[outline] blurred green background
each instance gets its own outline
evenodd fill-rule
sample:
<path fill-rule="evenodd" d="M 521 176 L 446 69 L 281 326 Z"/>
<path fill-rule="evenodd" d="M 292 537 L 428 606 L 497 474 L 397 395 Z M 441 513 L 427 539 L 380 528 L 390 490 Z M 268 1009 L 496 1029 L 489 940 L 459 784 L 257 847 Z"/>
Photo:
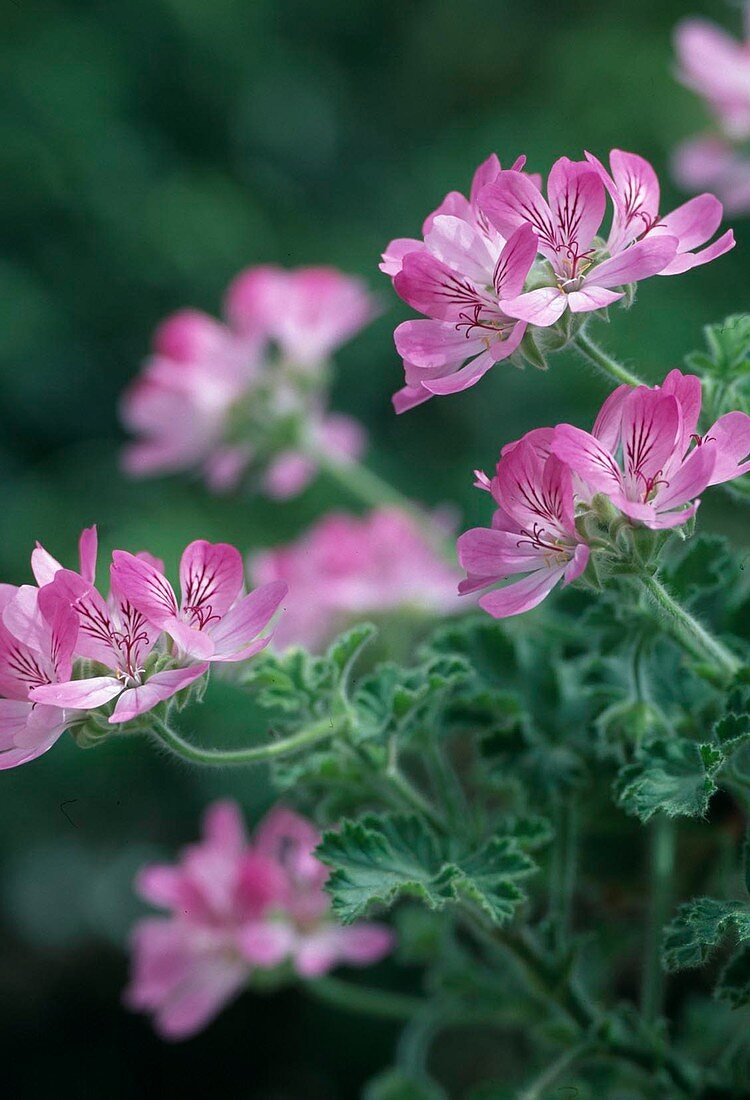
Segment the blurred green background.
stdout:
<path fill-rule="evenodd" d="M 173 568 L 184 542 L 196 537 L 227 540 L 248 549 L 285 540 L 341 498 L 321 481 L 292 505 L 209 497 L 199 485 L 177 480 L 127 484 L 117 473 L 117 398 L 138 367 L 158 319 L 184 304 L 217 311 L 224 286 L 241 267 L 258 262 L 335 264 L 364 276 L 382 297 L 383 316 L 341 353 L 335 404 L 363 418 L 372 434 L 371 462 L 403 489 L 431 502 L 456 501 L 472 523 L 485 517 L 484 500 L 470 489 L 472 468 L 491 466 L 502 443 L 541 423 L 590 419 L 606 390 L 569 355 L 556 358 L 548 375 L 499 367 L 472 391 L 395 418 L 388 399 L 402 379 L 390 332 L 407 315 L 376 268 L 380 251 L 392 236 L 412 235 L 448 189 L 467 189 L 474 166 L 495 149 L 506 163 L 525 151 L 531 169 L 546 171 L 554 157 L 621 147 L 647 155 L 662 175 L 667 209 L 681 200 L 666 178 L 669 148 L 706 123 L 700 104 L 674 81 L 670 34 L 676 20 L 693 9 L 738 29 L 739 13 L 729 4 L 657 0 L 580 0 L 554 6 L 546 0 L 109 0 L 76 3 L 5 0 L 0 45 L 0 220 L 2 243 L 0 266 L 0 577 L 18 583 L 29 579 L 28 556 L 36 538 L 71 563 L 79 528 L 97 521 L 105 547 L 150 548 Z M 195 837 L 201 807 L 214 796 L 235 793 L 254 821 L 272 797 L 263 774 L 194 773 L 136 743 L 111 744 L 84 754 L 65 738 L 47 757 L 0 778 L 0 990 L 4 1080 L 10 1096 L 203 1096 L 208 1090 L 232 1096 L 334 1100 L 358 1095 L 363 1081 L 389 1062 L 395 1031 L 313 1006 L 294 990 L 263 1001 L 246 996 L 198 1040 L 172 1048 L 155 1041 L 146 1022 L 119 1009 L 126 970 L 122 941 L 138 910 L 129 888 L 135 867 Z M 701 325 L 748 307 L 748 225 L 739 223 L 734 253 L 685 277 L 649 281 L 630 315 L 616 311 L 601 340 L 654 382 L 701 342 Z M 189 716 L 195 734 L 254 735 L 240 696 L 215 686 L 205 707 Z M 747 529 L 721 496 L 704 513 L 741 538 Z"/>

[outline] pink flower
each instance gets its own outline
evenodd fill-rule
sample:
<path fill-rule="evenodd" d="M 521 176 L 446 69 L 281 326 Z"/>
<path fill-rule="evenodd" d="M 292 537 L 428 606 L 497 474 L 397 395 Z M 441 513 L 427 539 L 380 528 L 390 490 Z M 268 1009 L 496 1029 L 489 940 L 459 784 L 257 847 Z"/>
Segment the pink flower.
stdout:
<path fill-rule="evenodd" d="M 655 530 L 681 525 L 694 515 L 699 503 L 698 496 L 708 486 L 732 480 L 750 470 L 750 417 L 741 412 L 731 412 L 719 418 L 703 437 L 696 434 L 701 405 L 701 386 L 699 378 L 672 370 L 661 385 L 653 388 L 620 386 L 603 405 L 591 434 L 566 423 L 556 428 L 551 446 L 553 453 L 564 462 L 583 480 L 582 499 L 603 492 L 624 515 Z"/>
<path fill-rule="evenodd" d="M 605 213 L 606 193 L 599 167 L 587 161 L 576 162 L 564 157 L 556 161 L 549 174 L 546 201 L 536 187 L 520 172 L 502 172 L 480 192 L 479 203 L 490 222 L 506 237 L 529 225 L 537 235 L 539 252 L 550 263 L 555 285 L 542 286 L 504 299 L 501 307 L 508 315 L 541 327 L 553 325 L 568 308 L 573 313 L 585 313 L 603 308 L 624 297 L 623 287 L 663 271 L 674 258 L 678 248 L 677 236 L 662 235 L 632 243 L 617 234 L 611 239 L 607 256 L 595 240 Z"/>
<path fill-rule="evenodd" d="M 273 266 L 262 266 L 245 270 L 230 284 L 225 305 L 228 321 L 236 331 L 253 333 L 259 331 L 277 343 L 283 356 L 296 366 L 317 366 L 370 322 L 376 314 L 374 299 L 362 281 L 328 267 L 310 267 L 289 271 Z"/>
<path fill-rule="evenodd" d="M 287 592 L 287 585 L 281 581 L 266 584 L 247 595 L 242 595 L 244 573 L 241 554 L 231 545 L 198 540 L 191 543 L 183 553 L 180 565 L 181 600 L 179 606 L 173 589 L 161 570 L 152 562 L 124 551 L 115 551 L 113 555 L 112 582 L 118 592 L 146 622 L 167 633 L 176 644 L 180 655 L 201 661 L 243 661 L 256 654 L 268 644 L 271 636 L 259 637 L 269 623 Z"/>
<path fill-rule="evenodd" d="M 728 213 L 743 214 L 750 211 L 750 159 L 734 149 L 725 139 L 711 135 L 702 135 L 682 143 L 675 151 L 672 160 L 672 171 L 677 182 L 687 191 L 698 192 L 708 189 L 717 194 Z"/>
<path fill-rule="evenodd" d="M 526 576 L 481 596 L 478 604 L 496 619 L 523 613 L 538 605 L 558 583 L 569 584 L 582 574 L 589 560 L 589 549 L 576 530 L 573 480 L 569 468 L 550 452 L 553 429 L 538 429 L 504 449 L 491 483 L 482 475 L 478 480 L 480 488 L 489 489 L 498 507 L 493 517 L 491 528 L 475 528 L 463 534 L 457 544 L 459 561 L 468 574 L 458 590 L 464 595 L 521 574 Z"/>
<path fill-rule="evenodd" d="M 330 268 L 301 269 L 293 273 L 266 267 L 244 271 L 229 288 L 225 306 L 226 324 L 194 310 L 181 311 L 163 323 L 154 337 L 154 353 L 122 400 L 122 416 L 126 427 L 138 437 L 124 450 L 124 470 L 137 477 L 197 468 L 213 491 L 226 492 L 235 489 L 249 470 L 254 471 L 267 494 L 282 499 L 302 491 L 318 469 L 315 452 L 342 462 L 358 458 L 365 446 L 365 430 L 350 418 L 328 414 L 320 392 L 327 355 L 369 321 L 374 313 L 372 299 L 363 284 Z M 304 452 L 295 437 L 305 435 Z"/>
<path fill-rule="evenodd" d="M 679 75 L 682 82 L 705 99 L 728 136 L 738 141 L 750 137 L 750 41 L 738 42 L 717 26 L 707 21 L 691 18 L 679 23 L 675 33 L 675 45 L 680 66 Z M 746 7 L 746 23 L 750 22 L 750 15 Z"/>
<path fill-rule="evenodd" d="M 0 771 L 28 762 L 43 754 L 54 744 L 72 721 L 72 716 L 53 706 L 42 705 L 33 701 L 32 692 L 41 685 L 53 685 L 70 678 L 78 628 L 77 618 L 70 608 L 49 597 L 49 588 L 40 590 L 30 586 L 0 585 Z"/>
<path fill-rule="evenodd" d="M 480 211 L 477 201 L 481 189 L 500 172 L 500 163 L 494 154 L 475 173 L 469 199 L 452 191 L 423 224 L 424 241 L 401 239 L 391 242 L 383 256 L 382 270 L 392 277 L 395 290 L 403 300 L 429 319 L 401 323 L 393 336 L 404 366 L 407 385 L 394 396 L 394 406 L 399 413 L 427 401 L 432 395 L 458 392 L 475 384 L 496 363 L 513 355 L 525 333 L 525 325 L 510 318 L 502 309 L 502 299 L 519 295 L 538 249 L 533 231 L 526 227 L 502 237 Z M 511 173 L 520 176 L 525 158 L 518 159 Z M 531 188 L 535 186 L 529 177 L 524 177 Z"/>
<path fill-rule="evenodd" d="M 365 922 L 342 929 L 331 920 L 329 902 L 323 888 L 328 871 L 313 855 L 320 836 L 306 820 L 280 807 L 271 812 L 248 843 L 238 806 L 228 801 L 214 804 L 205 815 L 203 840 L 185 849 L 178 864 L 147 866 L 137 879 L 137 889 L 144 899 L 170 912 L 168 917 L 146 918 L 137 925 L 132 938 L 133 966 L 125 1001 L 133 1009 L 153 1013 L 156 1030 L 167 1039 L 184 1039 L 205 1027 L 251 978 L 254 971 L 288 967 L 302 978 L 319 976 L 340 963 L 362 966 L 376 962 L 392 949 L 393 937 L 387 926 Z"/>
<path fill-rule="evenodd" d="M 359 518 L 336 513 L 326 516 L 296 542 L 259 554 L 250 567 L 256 584 L 282 580 L 289 585 L 290 606 L 275 632 L 274 643 L 279 649 L 295 644 L 318 650 L 351 616 L 376 615 L 411 606 L 437 613 L 455 612 L 460 608 L 456 593 L 457 575 L 407 516 L 394 509 L 381 509 Z"/>
<path fill-rule="evenodd" d="M 158 669 L 147 661 L 161 634 L 161 629 L 131 603 L 112 569 L 109 600 L 105 600 L 94 586 L 96 559 L 96 529 L 84 531 L 81 541 L 82 574 L 58 567 L 54 559 L 39 546 L 31 560 L 38 578 L 44 580 L 52 573 L 54 579 L 41 590 L 40 597 L 50 607 L 60 606 L 77 621 L 74 655 L 97 663 L 109 670 L 109 674 L 72 679 L 70 664 L 66 665 L 66 674 L 31 688 L 29 698 L 50 708 L 80 712 L 95 710 L 117 698 L 117 702 L 107 722 L 117 724 L 129 721 L 183 690 L 207 671 L 208 663 Z M 165 581 L 161 563 L 145 553 L 134 559 Z"/>
<path fill-rule="evenodd" d="M 655 273 L 662 275 L 679 274 L 717 258 L 733 248 L 735 243 L 733 231 L 728 230 L 707 247 L 694 251 L 711 238 L 720 225 L 723 211 L 722 204 L 714 195 L 706 193 L 697 196 L 663 217 L 659 216 L 660 187 L 653 167 L 643 157 L 615 149 L 610 154 L 611 176 L 595 157 L 587 153 L 588 160 L 598 171 L 614 202 L 614 216 L 607 244 L 608 250 L 613 254 L 627 250 L 626 255 L 648 241 L 677 239 L 676 254 L 672 260 Z"/>

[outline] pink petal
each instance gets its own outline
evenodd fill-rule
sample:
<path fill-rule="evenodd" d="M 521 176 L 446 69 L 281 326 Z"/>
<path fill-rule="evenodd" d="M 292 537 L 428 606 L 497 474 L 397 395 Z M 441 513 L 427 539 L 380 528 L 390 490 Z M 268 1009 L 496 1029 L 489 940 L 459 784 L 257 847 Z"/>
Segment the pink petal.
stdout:
<path fill-rule="evenodd" d="M 717 452 L 716 445 L 707 443 L 694 449 L 688 457 L 670 478 L 669 484 L 660 488 L 653 502 L 654 506 L 658 512 L 666 511 L 683 505 L 697 497 L 711 483 Z"/>
<path fill-rule="evenodd" d="M 486 305 L 490 300 L 486 291 L 480 290 L 467 279 L 426 251 L 408 254 L 404 259 L 402 270 L 394 277 L 393 287 L 401 298 L 419 312 L 435 319 L 456 322 L 461 320 L 461 314 L 477 305 Z"/>
<path fill-rule="evenodd" d="M 292 951 L 296 937 L 294 930 L 290 924 L 276 920 L 269 920 L 250 921 L 242 927 L 237 935 L 237 945 L 246 961 L 256 966 L 268 969 L 280 965 Z"/>
<path fill-rule="evenodd" d="M 563 584 L 564 587 L 573 582 L 580 577 L 585 570 L 590 559 L 590 548 L 586 545 L 581 543 L 576 546 L 572 559 L 565 570 Z"/>
<path fill-rule="evenodd" d="M 647 237 L 591 269 L 587 274 L 586 281 L 587 286 L 595 285 L 607 288 L 626 284 L 650 277 L 664 270 L 675 256 L 678 243 L 676 237 L 659 235 Z"/>
<path fill-rule="evenodd" d="M 338 933 L 338 948 L 341 961 L 354 966 L 367 966 L 378 962 L 393 950 L 396 940 L 394 932 L 387 925 L 371 922 L 359 922 L 350 926 L 337 929 Z"/>
<path fill-rule="evenodd" d="M 541 569 L 520 580 L 486 594 L 479 601 L 479 606 L 495 618 L 503 618 L 520 614 L 532 609 L 542 602 L 556 584 L 562 579 L 566 566 Z"/>
<path fill-rule="evenodd" d="M 278 453 L 268 465 L 263 478 L 263 487 L 266 494 L 272 499 L 282 501 L 290 500 L 301 493 L 307 486 L 315 475 L 317 468 L 314 462 L 303 452 L 295 450 L 287 450 Z"/>
<path fill-rule="evenodd" d="M 535 231 L 539 239 L 539 250 L 550 259 L 556 257 L 556 232 L 552 211 L 529 177 L 520 172 L 504 170 L 500 172 L 495 180 L 482 190 L 478 198 L 479 205 L 490 221 L 505 238 L 509 239 L 520 226 L 527 224 Z"/>
<path fill-rule="evenodd" d="M 162 322 L 156 331 L 153 338 L 154 349 L 158 354 L 181 363 L 186 363 L 205 358 L 210 358 L 223 345 L 226 331 L 223 325 L 208 315 L 198 310 L 185 309 L 172 315 Z"/>
<path fill-rule="evenodd" d="M 241 852 L 247 843 L 247 836 L 242 812 L 239 806 L 234 800 L 224 799 L 214 803 L 206 810 L 203 820 L 203 834 L 206 841 L 228 852 Z"/>
<path fill-rule="evenodd" d="M 679 442 L 681 423 L 680 405 L 673 394 L 664 394 L 661 390 L 638 387 L 624 400 L 622 416 L 622 443 L 626 474 L 636 483 L 639 490 L 644 488 L 646 483 L 660 476 L 672 460 L 682 458 L 675 452 Z"/>
<path fill-rule="evenodd" d="M 530 540 L 518 532 L 505 531 L 479 527 L 471 529 L 462 534 L 457 541 L 457 552 L 459 562 L 469 575 L 468 582 L 461 582 L 460 591 L 464 594 L 503 578 L 514 573 L 525 572 L 539 568 L 544 562 L 544 552 L 533 547 Z"/>
<path fill-rule="evenodd" d="M 501 170 L 501 164 L 496 154 L 492 153 L 486 160 L 481 163 L 475 171 L 472 180 L 470 192 L 470 200 L 472 204 L 476 204 L 483 188 L 488 184 L 495 180 Z M 525 158 L 519 158 L 522 167 L 525 162 Z"/>
<path fill-rule="evenodd" d="M 468 339 L 464 331 L 457 330 L 455 325 L 430 319 L 423 319 L 404 322 L 397 327 L 394 333 L 394 340 L 399 355 L 413 367 L 419 371 L 420 381 L 427 377 L 435 377 L 461 365 L 466 359 L 484 350 L 485 344 L 481 339 Z"/>
<path fill-rule="evenodd" d="M 556 220 L 556 239 L 564 247 L 570 247 L 578 254 L 585 252 L 589 247 L 602 221 L 606 205 L 605 190 L 599 175 L 587 161 L 575 162 L 566 157 L 561 157 L 554 164 L 549 174 L 547 186 L 548 201 Z"/>
<path fill-rule="evenodd" d="M 170 865 L 154 864 L 143 868 L 138 874 L 135 881 L 135 888 L 139 896 L 144 900 L 158 907 L 177 911 L 181 906 L 183 895 L 184 873 L 180 867 Z"/>
<path fill-rule="evenodd" d="M 443 215 L 434 218 L 429 231 L 425 236 L 425 244 L 430 254 L 457 273 L 479 284 L 491 283 L 495 260 L 489 249 L 486 237 L 464 219 Z"/>
<path fill-rule="evenodd" d="M 531 226 L 523 224 L 514 232 L 501 251 L 494 272 L 494 285 L 499 298 L 514 298 L 521 294 L 525 281 L 538 251 L 538 238 Z"/>
<path fill-rule="evenodd" d="M 679 274 L 712 261 L 734 248 L 736 242 L 734 236 L 733 230 L 730 229 L 708 247 L 696 253 L 684 253 L 677 255 L 673 261 L 663 270 L 658 274 L 665 275 Z"/>
<path fill-rule="evenodd" d="M 597 417 L 592 430 L 593 436 L 609 451 L 615 453 L 620 439 L 622 419 L 622 409 L 625 398 L 631 393 L 631 386 L 624 384 L 615 389 L 604 402 Z"/>
<path fill-rule="evenodd" d="M 563 291 L 556 287 L 542 287 L 523 294 L 517 297 L 503 300 L 501 306 L 504 312 L 509 316 L 542 327 L 550 326 L 560 318 L 568 305 L 568 297 Z"/>
<path fill-rule="evenodd" d="M 37 544 L 31 555 L 31 566 L 32 572 L 37 583 L 40 587 L 49 583 L 53 580 L 56 572 L 62 568 L 61 564 L 38 543 Z"/>
<path fill-rule="evenodd" d="M 26 701 L 6 699 L 0 699 L 0 770 L 6 770 L 31 761 L 46 752 L 59 738 L 66 728 L 65 716 L 57 709 L 43 706 L 36 706 Z"/>
<path fill-rule="evenodd" d="M 178 608 L 175 594 L 167 579 L 150 564 L 125 551 L 115 550 L 113 554 L 113 564 L 111 570 L 111 577 L 127 600 L 151 622 L 158 627 L 177 616 Z"/>
<path fill-rule="evenodd" d="M 411 252 L 424 250 L 424 245 L 421 240 L 408 238 L 399 238 L 391 241 L 383 253 L 379 269 L 386 274 L 393 277 L 401 270 L 404 257 Z"/>
<path fill-rule="evenodd" d="M 324 417 L 320 426 L 320 442 L 325 452 L 342 460 L 350 459 L 355 460 L 359 459 L 365 450 L 367 443 L 367 432 L 363 424 L 352 417 L 336 413 L 330 413 Z"/>
<path fill-rule="evenodd" d="M 211 626 L 210 631 L 215 648 L 214 659 L 237 659 L 237 654 L 252 641 L 267 626 L 288 593 L 288 586 L 285 582 L 275 581 L 257 588 L 241 600 L 216 624 Z"/>
<path fill-rule="evenodd" d="M 243 583 L 244 572 L 241 554 L 235 547 L 224 543 L 213 544 L 203 540 L 195 540 L 186 547 L 180 562 L 180 578 L 183 613 L 206 609 L 211 616 L 223 616 L 237 598 Z"/>
<path fill-rule="evenodd" d="M 582 290 L 568 292 L 568 305 L 572 313 L 588 312 L 607 307 L 624 296 L 622 292 L 614 292 L 595 285 L 589 286 L 584 285 Z"/>
<path fill-rule="evenodd" d="M 557 426 L 552 447 L 554 453 L 588 484 L 593 493 L 602 492 L 606 494 L 618 493 L 622 491 L 622 476 L 613 454 L 592 435 L 572 425 L 563 424 Z"/>
<path fill-rule="evenodd" d="M 718 419 L 706 434 L 705 441 L 714 440 L 716 448 L 716 459 L 711 478 L 710 484 L 718 484 L 731 480 L 750 471 L 750 460 L 746 460 L 750 454 L 750 416 L 740 411 L 735 411 L 726 414 Z"/>
<path fill-rule="evenodd" d="M 182 668 L 170 669 L 151 676 L 144 685 L 125 690 L 118 700 L 113 713 L 108 720 L 111 725 L 126 722 L 150 710 L 159 703 L 171 697 L 206 673 L 208 667 L 206 663 Z"/>
<path fill-rule="evenodd" d="M 96 709 L 108 702 L 120 693 L 123 687 L 122 681 L 112 676 L 99 676 L 85 679 L 45 685 L 35 688 L 29 693 L 29 697 L 39 702 L 52 706 L 86 710 Z"/>
<path fill-rule="evenodd" d="M 668 373 L 660 387 L 663 393 L 674 395 L 678 402 L 681 415 L 681 430 L 676 449 L 682 457 L 685 453 L 692 438 L 696 431 L 700 415 L 702 400 L 702 388 L 700 379 L 694 375 L 685 375 L 676 368 Z"/>
<path fill-rule="evenodd" d="M 421 405 L 430 399 L 433 395 L 421 385 L 407 386 L 403 387 L 394 394 L 391 400 L 396 413 L 400 414 Z"/>
<path fill-rule="evenodd" d="M 422 384 L 430 393 L 437 395 L 447 395 L 462 391 L 476 384 L 487 372 L 494 365 L 497 360 L 491 351 L 486 351 L 474 358 L 462 368 L 443 377 L 425 379 Z"/>
<path fill-rule="evenodd" d="M 720 201 L 711 193 L 704 193 L 689 200 L 661 219 L 659 223 L 659 230 L 679 239 L 679 253 L 690 251 L 706 242 L 718 228 L 721 222 L 723 210 Z"/>
<path fill-rule="evenodd" d="M 94 584 L 98 549 L 98 538 L 96 525 L 82 531 L 79 541 L 79 554 L 80 572 L 85 581 Z"/>

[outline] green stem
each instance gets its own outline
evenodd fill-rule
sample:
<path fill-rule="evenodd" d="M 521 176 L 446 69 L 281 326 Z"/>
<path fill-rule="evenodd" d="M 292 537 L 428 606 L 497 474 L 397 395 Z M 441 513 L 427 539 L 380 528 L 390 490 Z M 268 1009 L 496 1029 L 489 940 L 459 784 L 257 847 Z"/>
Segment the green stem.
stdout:
<path fill-rule="evenodd" d="M 447 824 L 442 817 L 431 804 L 403 773 L 396 763 L 392 763 L 386 773 L 386 777 L 391 787 L 401 800 L 411 809 L 422 815 L 428 820 L 435 830 L 442 834 L 449 831 Z"/>
<path fill-rule="evenodd" d="M 585 1040 L 564 1052 L 549 1066 L 528 1086 L 519 1093 L 519 1100 L 547 1100 L 551 1086 L 569 1069 L 576 1063 L 598 1049 L 598 1044 L 592 1041 Z"/>
<path fill-rule="evenodd" d="M 332 977 L 323 977 L 306 982 L 304 988 L 318 999 L 348 1012 L 355 1012 L 379 1018 L 400 1021 L 408 1021 L 424 1009 L 426 1002 L 421 998 L 396 992 L 386 991 L 357 985 Z"/>
<path fill-rule="evenodd" d="M 665 983 L 660 954 L 662 930 L 668 918 L 672 900 L 672 880 L 674 865 L 676 841 L 674 823 L 665 814 L 659 814 L 652 824 L 649 838 L 651 899 L 643 967 L 642 1000 L 642 1014 L 648 1023 L 654 1023 L 662 1013 Z"/>
<path fill-rule="evenodd" d="M 550 914 L 556 948 L 560 954 L 565 954 L 569 944 L 577 865 L 577 843 L 578 837 L 576 805 L 571 798 L 560 798 L 557 802 L 555 817 L 555 834 L 552 852 L 552 863 L 550 881 Z"/>
<path fill-rule="evenodd" d="M 675 600 L 664 586 L 655 576 L 645 572 L 638 575 L 645 590 L 656 604 L 665 614 L 674 637 L 685 649 L 702 662 L 711 661 L 715 664 L 720 679 L 727 681 L 733 680 L 742 666 L 740 660 L 721 642 L 710 633 L 680 604 Z"/>
<path fill-rule="evenodd" d="M 582 329 L 572 340 L 573 344 L 583 356 L 601 372 L 619 385 L 623 383 L 633 387 L 647 384 L 606 353 L 585 333 Z"/>
<path fill-rule="evenodd" d="M 178 756 L 193 763 L 218 766 L 255 764 L 287 755 L 343 732 L 348 728 L 348 719 L 340 720 L 336 723 L 329 717 L 314 723 L 295 734 L 263 745 L 236 750 L 204 749 L 189 743 L 158 717 L 151 715 L 151 731 L 162 744 Z"/>

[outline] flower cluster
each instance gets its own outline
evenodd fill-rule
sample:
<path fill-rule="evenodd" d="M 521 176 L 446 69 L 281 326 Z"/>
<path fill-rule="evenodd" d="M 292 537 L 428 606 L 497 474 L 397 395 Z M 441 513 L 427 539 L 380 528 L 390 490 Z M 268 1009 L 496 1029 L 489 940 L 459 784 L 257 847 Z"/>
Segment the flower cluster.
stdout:
<path fill-rule="evenodd" d="M 609 170 L 590 153 L 580 162 L 561 157 L 550 170 L 544 199 L 538 178 L 524 171 L 525 157 L 504 171 L 494 154 L 475 173 L 469 199 L 452 191 L 423 224 L 423 240 L 401 239 L 390 242 L 380 268 L 391 277 L 397 294 L 427 319 L 403 322 L 395 331 L 395 344 L 404 364 L 406 384 L 394 397 L 396 412 L 403 412 L 437 395 L 453 393 L 473 385 L 495 364 L 518 352 L 538 364 L 544 349 L 562 346 L 590 314 L 626 297 L 632 284 L 651 276 L 678 274 L 719 257 L 735 244 L 731 229 L 701 250 L 718 228 L 723 205 L 712 195 L 701 195 L 663 217 L 659 212 L 660 186 L 651 164 L 635 154 L 612 150 Z M 600 236 L 609 196 L 613 213 L 607 237 Z"/>
<path fill-rule="evenodd" d="M 379 509 L 361 518 L 337 513 L 326 516 L 296 542 L 259 554 L 250 565 L 254 583 L 265 584 L 282 581 L 289 587 L 291 605 L 275 632 L 274 645 L 280 649 L 295 644 L 318 650 L 350 617 L 371 615 L 407 607 L 440 614 L 459 610 L 456 586 L 460 575 L 447 563 L 409 517 L 396 509 Z"/>
<path fill-rule="evenodd" d="M 599 505 L 628 521 L 656 531 L 683 525 L 694 515 L 705 488 L 737 478 L 750 470 L 750 415 L 737 411 L 724 414 L 701 436 L 697 431 L 701 408 L 701 384 L 698 378 L 673 369 L 659 387 L 618 387 L 603 404 L 591 433 L 568 424 L 535 430 L 503 449 L 494 478 L 478 473 L 478 486 L 490 492 L 497 506 L 490 529 L 477 527 L 458 538 L 458 557 L 468 576 L 459 587 L 463 594 L 483 589 L 523 573 L 523 578 L 484 594 L 478 603 L 491 615 L 500 618 L 524 612 L 538 605 L 559 581 L 567 584 L 581 576 L 593 552 L 613 550 L 599 537 L 592 540 L 587 520 L 601 512 Z"/>
<path fill-rule="evenodd" d="M 285 583 L 274 582 L 243 596 L 243 564 L 239 552 L 229 545 L 195 541 L 183 551 L 180 568 L 181 602 L 177 600 L 160 561 L 145 553 L 114 552 L 107 597 L 96 588 L 97 533 L 92 527 L 81 533 L 79 571 L 65 569 L 40 545 L 33 551 L 31 565 L 37 585 L 0 585 L 0 770 L 30 761 L 48 750 L 67 728 L 93 737 L 133 720 L 177 695 L 206 675 L 211 663 L 245 660 L 269 644 L 270 635 L 261 636 L 287 592 Z"/>
<path fill-rule="evenodd" d="M 204 821 L 203 840 L 185 849 L 177 865 L 154 865 L 143 869 L 136 884 L 143 899 L 169 912 L 170 916 L 144 918 L 136 927 L 132 936 L 133 972 L 124 1000 L 134 1010 L 153 1013 L 155 1028 L 164 1039 L 184 1039 L 206 1026 L 258 971 L 275 971 L 280 980 L 286 975 L 313 978 L 340 964 L 365 966 L 380 960 L 393 948 L 393 935 L 386 926 L 365 921 L 343 928 L 331 919 L 329 899 L 322 889 L 329 872 L 313 855 L 320 838 L 311 823 L 281 806 L 271 811 L 248 842 L 238 806 L 222 801 L 209 808 Z"/>
<path fill-rule="evenodd" d="M 707 187 L 718 194 L 729 211 L 743 214 L 750 210 L 750 158 L 745 144 L 750 138 L 750 5 L 745 4 L 745 41 L 737 41 L 719 27 L 702 19 L 690 18 L 679 24 L 675 33 L 675 46 L 678 59 L 680 80 L 703 99 L 717 126 L 717 131 L 701 134 L 682 143 L 674 153 L 673 166 L 677 181 L 688 190 L 697 192 Z"/>
<path fill-rule="evenodd" d="M 304 268 L 289 272 L 276 267 L 257 267 L 241 273 L 227 289 L 223 323 L 195 310 L 184 310 L 167 319 L 155 333 L 153 352 L 140 376 L 123 396 L 122 421 L 138 439 L 127 446 L 122 459 L 126 472 L 139 477 L 198 468 L 212 491 L 230 491 L 252 468 L 266 494 L 281 500 L 301 492 L 317 470 L 316 454 L 342 463 L 360 456 L 366 443 L 364 428 L 351 418 L 327 412 L 324 396 L 327 361 L 331 354 L 374 316 L 374 301 L 360 281 L 328 268 Z"/>

